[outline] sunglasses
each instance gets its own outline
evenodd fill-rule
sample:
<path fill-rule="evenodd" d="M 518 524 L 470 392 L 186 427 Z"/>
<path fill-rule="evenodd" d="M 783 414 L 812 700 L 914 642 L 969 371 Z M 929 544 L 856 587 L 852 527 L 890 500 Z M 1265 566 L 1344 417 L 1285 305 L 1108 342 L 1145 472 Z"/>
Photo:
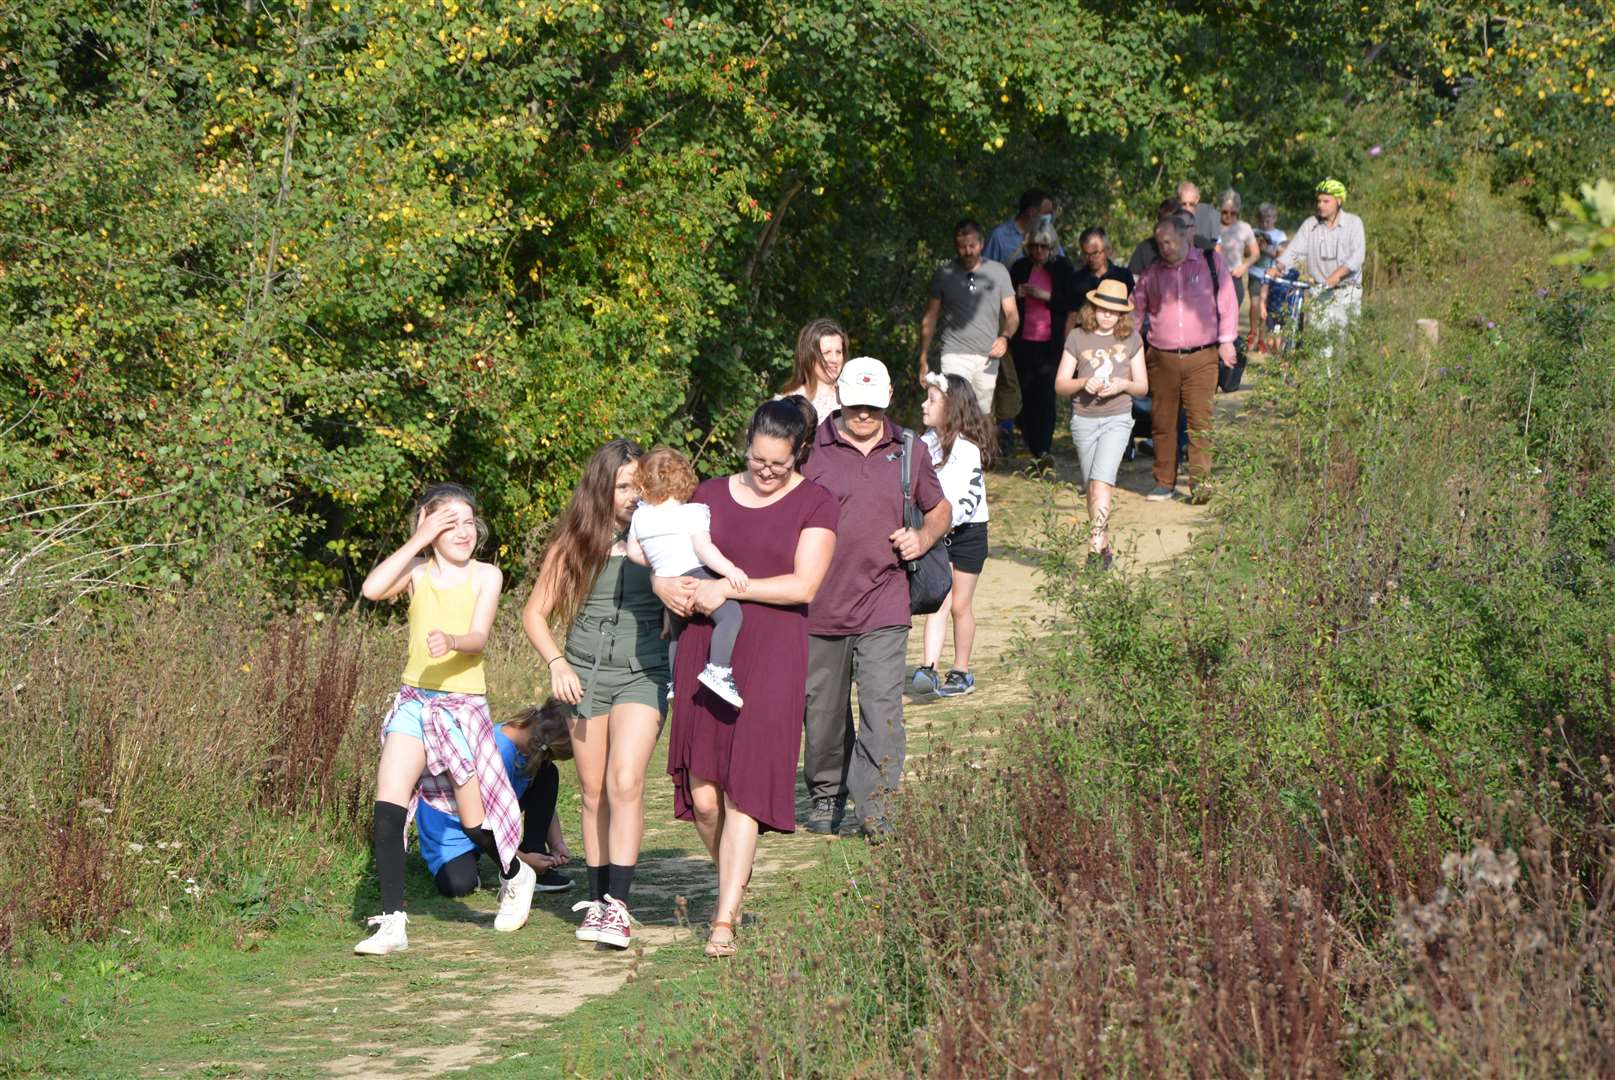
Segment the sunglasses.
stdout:
<path fill-rule="evenodd" d="M 973 293 L 977 291 L 977 282 L 975 272 L 967 272 L 967 291 Z"/>

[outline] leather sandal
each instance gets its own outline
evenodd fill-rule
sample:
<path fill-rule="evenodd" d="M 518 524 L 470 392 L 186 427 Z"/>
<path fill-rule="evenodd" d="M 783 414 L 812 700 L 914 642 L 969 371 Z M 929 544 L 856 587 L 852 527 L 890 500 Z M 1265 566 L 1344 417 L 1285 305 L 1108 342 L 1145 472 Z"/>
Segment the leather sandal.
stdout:
<path fill-rule="evenodd" d="M 723 921 L 713 921 L 711 925 L 711 932 L 715 932 L 721 928 L 728 930 L 731 938 L 726 942 L 713 941 L 709 932 L 709 938 L 704 947 L 704 954 L 710 958 L 724 958 L 734 956 L 736 952 L 735 929 L 731 922 Z"/>

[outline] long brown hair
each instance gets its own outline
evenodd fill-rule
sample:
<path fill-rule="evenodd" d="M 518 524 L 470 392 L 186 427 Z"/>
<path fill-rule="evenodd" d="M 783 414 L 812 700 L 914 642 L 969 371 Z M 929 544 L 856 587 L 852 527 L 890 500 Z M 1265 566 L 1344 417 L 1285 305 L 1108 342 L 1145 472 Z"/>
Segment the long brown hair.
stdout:
<path fill-rule="evenodd" d="M 782 392 L 801 390 L 804 396 L 811 398 L 818 382 L 818 366 L 824 359 L 819 343 L 823 336 L 839 336 L 842 342 L 843 362 L 847 359 L 846 355 L 848 344 L 846 332 L 838 323 L 828 318 L 817 318 L 810 321 L 800 329 L 795 348 L 795 357 L 792 374 Z"/>
<path fill-rule="evenodd" d="M 552 625 L 568 626 L 606 562 L 620 529 L 615 513 L 615 489 L 617 472 L 622 466 L 643 456 L 642 448 L 631 440 L 619 438 L 604 444 L 588 461 L 570 502 L 547 545 L 536 587 L 547 588 L 554 602 L 551 611 Z"/>
<path fill-rule="evenodd" d="M 956 438 L 963 437 L 979 448 L 984 469 L 991 466 L 997 447 L 996 433 L 980 408 L 974 391 L 968 381 L 956 374 L 946 374 L 947 389 L 944 393 L 944 408 L 941 422 L 936 428 L 941 446 L 943 465 L 949 460 Z"/>
<path fill-rule="evenodd" d="M 520 729 L 532 729 L 528 739 L 526 772 L 531 777 L 550 762 L 571 760 L 573 756 L 569 719 L 575 708 L 556 697 L 550 697 L 541 706 L 527 706 L 508 721 L 507 725 Z"/>

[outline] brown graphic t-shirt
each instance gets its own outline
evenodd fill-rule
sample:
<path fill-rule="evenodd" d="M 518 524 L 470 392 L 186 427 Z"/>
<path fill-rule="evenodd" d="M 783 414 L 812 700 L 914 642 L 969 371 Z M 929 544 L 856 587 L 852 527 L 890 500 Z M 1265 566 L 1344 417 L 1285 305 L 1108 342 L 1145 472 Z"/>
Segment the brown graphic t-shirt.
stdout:
<path fill-rule="evenodd" d="M 1141 336 L 1136 332 L 1122 342 L 1113 335 L 1086 331 L 1078 324 L 1066 339 L 1063 349 L 1077 357 L 1075 376 L 1083 384 L 1095 376 L 1118 380 L 1131 379 L 1130 360 L 1142 346 Z M 1089 417 L 1102 417 L 1126 414 L 1131 411 L 1132 397 L 1125 393 L 1103 398 L 1080 390 L 1073 398 L 1073 414 Z"/>

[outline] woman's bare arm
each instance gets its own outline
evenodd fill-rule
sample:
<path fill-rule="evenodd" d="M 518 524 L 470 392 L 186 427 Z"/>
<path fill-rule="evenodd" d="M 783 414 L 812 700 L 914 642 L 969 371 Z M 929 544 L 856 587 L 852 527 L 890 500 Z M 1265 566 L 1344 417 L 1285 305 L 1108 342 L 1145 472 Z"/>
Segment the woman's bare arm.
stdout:
<path fill-rule="evenodd" d="M 1078 361 L 1077 357 L 1068 350 L 1063 350 L 1055 381 L 1055 387 L 1057 395 L 1064 397 L 1072 396 L 1081 390 L 1084 384 L 1075 377 Z"/>
<path fill-rule="evenodd" d="M 837 538 L 831 529 L 814 527 L 802 530 L 799 536 L 792 573 L 761 579 L 753 579 L 744 593 L 734 590 L 726 580 L 721 579 L 702 582 L 696 587 L 694 606 L 699 612 L 710 613 L 726 600 L 737 599 L 786 606 L 811 603 L 829 567 Z"/>
<path fill-rule="evenodd" d="M 425 563 L 425 552 L 434 539 L 452 525 L 455 513 L 453 506 L 443 506 L 430 515 L 418 514 L 416 527 L 409 540 L 374 567 L 362 584 L 361 593 L 367 600 L 380 601 L 393 599 L 406 591 L 412 580 L 414 571 Z"/>
<path fill-rule="evenodd" d="M 549 622 L 557 599 L 548 573 L 550 557 L 546 558 L 533 589 L 523 609 L 522 619 L 524 631 L 548 669 L 551 691 L 563 701 L 574 705 L 581 701 L 582 693 L 581 681 L 564 658 L 562 649 L 556 641 L 550 629 Z"/>

